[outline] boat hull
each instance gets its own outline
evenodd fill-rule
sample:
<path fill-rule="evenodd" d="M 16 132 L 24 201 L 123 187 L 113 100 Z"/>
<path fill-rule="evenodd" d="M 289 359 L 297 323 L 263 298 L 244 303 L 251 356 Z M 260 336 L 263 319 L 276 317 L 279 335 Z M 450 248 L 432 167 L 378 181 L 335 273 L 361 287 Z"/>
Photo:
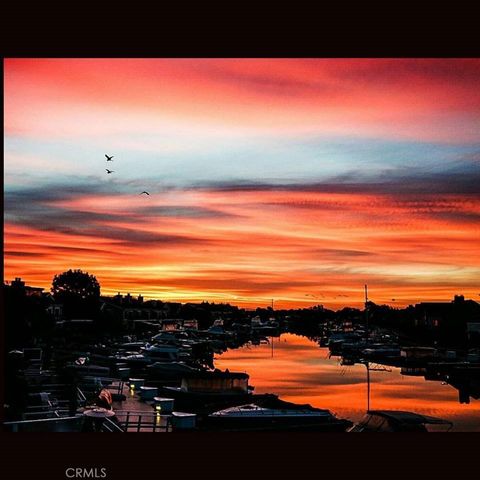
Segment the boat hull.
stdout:
<path fill-rule="evenodd" d="M 248 403 L 252 400 L 253 393 L 212 393 L 190 392 L 173 387 L 163 387 L 159 392 L 162 396 L 175 399 L 175 408 L 178 410 L 202 414 L 207 414 L 212 413 L 223 408 L 240 405 Z"/>
<path fill-rule="evenodd" d="M 345 432 L 352 424 L 348 421 L 339 419 L 324 421 L 312 418 L 270 416 L 266 416 L 262 418 L 254 417 L 235 417 L 229 418 L 208 416 L 202 423 L 202 428 L 210 430 L 235 431 L 305 431 L 328 432 Z"/>

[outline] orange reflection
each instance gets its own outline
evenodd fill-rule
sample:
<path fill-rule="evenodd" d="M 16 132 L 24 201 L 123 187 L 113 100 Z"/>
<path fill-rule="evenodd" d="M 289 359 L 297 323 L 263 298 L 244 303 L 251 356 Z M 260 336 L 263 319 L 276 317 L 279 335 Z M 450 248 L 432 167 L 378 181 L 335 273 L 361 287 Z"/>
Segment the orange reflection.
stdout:
<path fill-rule="evenodd" d="M 278 338 L 273 338 L 274 356 L 271 356 L 271 345 L 247 346 L 234 350 L 229 350 L 215 359 L 215 367 L 232 371 L 246 371 L 250 376 L 250 382 L 255 388 L 255 393 L 276 393 L 284 400 L 300 403 L 308 403 L 315 407 L 328 409 L 343 417 L 356 421 L 363 416 L 367 407 L 366 369 L 364 365 L 341 366 L 336 358 L 328 358 L 329 351 L 307 338 L 291 334 L 283 334 Z M 407 410 L 448 419 L 454 423 L 454 431 L 480 431 L 480 401 L 474 400 L 469 404 L 459 404 L 458 391 L 451 386 L 434 381 L 427 381 L 422 377 L 400 375 L 400 369 L 393 368 L 391 372 L 371 372 L 371 409 Z"/>

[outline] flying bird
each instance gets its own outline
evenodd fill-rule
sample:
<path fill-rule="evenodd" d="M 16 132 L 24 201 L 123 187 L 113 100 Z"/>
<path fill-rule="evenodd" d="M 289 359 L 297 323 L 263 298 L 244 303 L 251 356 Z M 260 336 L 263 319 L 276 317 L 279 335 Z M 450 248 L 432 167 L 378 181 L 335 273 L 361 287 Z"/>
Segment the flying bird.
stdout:
<path fill-rule="evenodd" d="M 106 153 L 105 156 L 107 159 L 107 161 L 113 161 L 112 158 L 113 160 L 114 156 L 108 156 Z"/>
<path fill-rule="evenodd" d="M 144 192 L 141 192 L 141 194 L 151 195 L 146 191 L 142 191 Z"/>
<path fill-rule="evenodd" d="M 109 174 L 113 173 L 115 172 L 108 169 L 106 169 L 108 175 Z"/>

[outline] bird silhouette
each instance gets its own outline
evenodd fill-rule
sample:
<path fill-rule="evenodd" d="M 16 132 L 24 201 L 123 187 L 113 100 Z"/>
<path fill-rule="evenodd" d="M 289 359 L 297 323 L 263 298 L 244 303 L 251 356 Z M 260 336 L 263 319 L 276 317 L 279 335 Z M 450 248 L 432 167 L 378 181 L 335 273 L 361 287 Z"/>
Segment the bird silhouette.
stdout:
<path fill-rule="evenodd" d="M 106 169 L 108 175 L 109 174 L 113 173 L 115 172 L 108 169 Z"/>
<path fill-rule="evenodd" d="M 151 195 L 146 191 L 142 191 L 144 192 L 141 192 L 141 194 Z"/>
<path fill-rule="evenodd" d="M 114 156 L 108 156 L 106 153 L 105 156 L 107 159 L 107 161 L 113 161 L 112 158 L 113 160 Z"/>

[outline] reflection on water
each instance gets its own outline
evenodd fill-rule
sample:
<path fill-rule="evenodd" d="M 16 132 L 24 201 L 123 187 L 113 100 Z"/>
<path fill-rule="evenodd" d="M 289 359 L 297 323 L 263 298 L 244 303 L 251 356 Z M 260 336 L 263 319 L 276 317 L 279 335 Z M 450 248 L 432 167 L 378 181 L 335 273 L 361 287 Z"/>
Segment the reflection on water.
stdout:
<path fill-rule="evenodd" d="M 338 357 L 329 358 L 329 348 L 321 348 L 314 342 L 305 337 L 282 333 L 281 337 L 273 338 L 274 353 L 272 358 L 272 345 L 264 344 L 255 346 L 250 345 L 226 352 L 216 358 L 214 367 L 234 371 L 246 371 L 250 376 L 250 384 L 255 386 L 255 393 L 275 393 L 285 400 L 300 403 L 309 403 L 315 407 L 330 409 L 341 417 L 356 421 L 363 416 L 367 407 L 366 369 L 365 365 L 341 366 Z M 392 367 L 389 371 L 370 371 L 371 389 L 371 409 L 407 410 L 448 419 L 454 423 L 453 431 L 480 431 L 480 400 L 472 400 L 470 404 L 459 404 L 459 391 L 451 386 L 438 381 L 429 381 L 421 376 L 410 376 L 402 375 L 399 368 Z"/>

